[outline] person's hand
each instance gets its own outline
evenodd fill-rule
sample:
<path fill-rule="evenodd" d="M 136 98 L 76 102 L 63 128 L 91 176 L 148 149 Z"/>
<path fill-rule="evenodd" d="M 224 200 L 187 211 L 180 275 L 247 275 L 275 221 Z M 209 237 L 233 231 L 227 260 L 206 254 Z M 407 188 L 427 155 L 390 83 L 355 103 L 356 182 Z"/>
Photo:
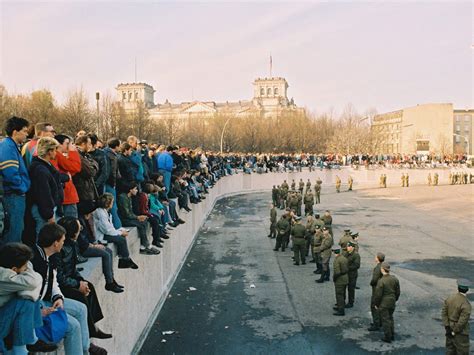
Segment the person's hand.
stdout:
<path fill-rule="evenodd" d="M 161 215 L 164 215 L 165 214 L 164 210 L 161 210 L 159 211 Z"/>
<path fill-rule="evenodd" d="M 121 234 L 123 237 L 127 237 L 129 234 L 127 230 L 122 230 Z"/>
<path fill-rule="evenodd" d="M 86 296 L 90 293 L 90 288 L 89 290 L 88 283 L 85 281 L 80 281 L 79 290 L 80 292 Z"/>
<path fill-rule="evenodd" d="M 100 250 L 104 250 L 105 248 L 105 246 L 101 244 L 92 244 L 92 247 Z"/>
<path fill-rule="evenodd" d="M 52 306 L 53 310 L 55 310 L 59 308 L 64 308 L 64 303 L 62 298 L 58 298 L 53 304 Z"/>
<path fill-rule="evenodd" d="M 55 308 L 51 307 L 45 307 L 41 309 L 41 310 L 42 317 L 45 317 L 49 315 L 55 311 Z"/>
<path fill-rule="evenodd" d="M 148 216 L 142 215 L 138 216 L 137 217 L 138 221 L 142 222 L 146 221 L 147 217 Z"/>

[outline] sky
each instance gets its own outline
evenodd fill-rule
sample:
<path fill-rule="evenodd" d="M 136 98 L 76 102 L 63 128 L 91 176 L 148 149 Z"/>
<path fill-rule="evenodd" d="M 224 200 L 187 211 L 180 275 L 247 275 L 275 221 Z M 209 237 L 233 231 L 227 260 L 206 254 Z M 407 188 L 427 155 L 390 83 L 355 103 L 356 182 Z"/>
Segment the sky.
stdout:
<path fill-rule="evenodd" d="M 417 2 L 409 1 L 387 2 L 269 2 L 265 1 L 227 2 L 89 1 L 23 1 L 0 0 L 0 81 L 10 94 L 25 93 L 45 88 L 51 91 L 60 103 L 70 91 L 82 87 L 93 101 L 97 91 L 114 95 L 116 84 L 135 81 L 135 57 L 137 65 L 137 81 L 147 83 L 155 87 L 155 103 L 200 100 L 222 102 L 252 99 L 253 93 L 252 83 L 255 78 L 269 76 L 269 56 L 273 57 L 273 75 L 285 77 L 289 84 L 288 95 L 297 105 L 319 113 L 330 111 L 340 112 L 350 103 L 360 112 L 374 108 L 380 113 L 424 103 L 452 102 L 456 108 L 474 107 L 473 91 L 474 17 L 472 2 Z"/>

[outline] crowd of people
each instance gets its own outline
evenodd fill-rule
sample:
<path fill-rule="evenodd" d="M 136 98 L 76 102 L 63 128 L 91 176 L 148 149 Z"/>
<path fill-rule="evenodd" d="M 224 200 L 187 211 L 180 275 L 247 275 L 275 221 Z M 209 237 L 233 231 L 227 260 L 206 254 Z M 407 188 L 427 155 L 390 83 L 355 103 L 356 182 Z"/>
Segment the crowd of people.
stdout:
<path fill-rule="evenodd" d="M 37 123 L 34 127 L 34 136 L 29 139 L 30 122 L 24 118 L 12 117 L 5 124 L 6 137 L 0 144 L 0 353 L 22 354 L 54 351 L 63 338 L 65 354 L 107 354 L 106 350 L 90 342 L 90 338 L 107 339 L 113 336 L 101 330 L 96 324 L 104 317 L 94 285 L 81 275 L 81 264 L 95 257 L 101 258 L 106 290 L 118 294 L 125 292 L 125 287 L 118 282 L 114 274 L 112 245 L 116 246 L 119 269 L 138 269 L 139 265 L 132 260 L 127 237 L 131 228 L 136 227 L 140 242 L 139 253 L 153 257 L 159 254 L 169 236 L 169 231 L 186 222 L 179 215 L 190 212 L 192 205 L 202 202 L 211 187 L 223 176 L 234 172 L 229 160 L 202 152 L 149 144 L 131 135 L 124 143 L 115 137 L 103 143 L 94 133 L 78 132 L 74 137 L 57 133 L 52 125 L 46 122 Z"/>
<path fill-rule="evenodd" d="M 359 253 L 359 233 L 344 228 L 343 234 L 336 244 L 333 229 L 333 218 L 330 211 L 326 210 L 322 216 L 314 212 L 314 206 L 320 203 L 320 196 L 322 188 L 322 182 L 318 177 L 313 186 L 309 178 L 306 183 L 301 179 L 297 186 L 294 179 L 290 186 L 285 180 L 280 185 L 272 187 L 272 202 L 270 206 L 270 229 L 268 237 L 275 239 L 274 251 L 284 252 L 289 248 L 290 242 L 295 266 L 306 265 L 307 258 L 311 256 L 310 263 L 317 265 L 313 273 L 321 276 L 316 281 L 320 285 L 331 280 L 331 272 L 330 261 L 333 256 L 332 279 L 334 285 L 336 302 L 333 308 L 335 316 L 344 316 L 347 309 L 353 308 L 357 286 L 358 271 L 361 266 L 361 259 Z M 387 261 L 384 253 L 378 252 L 375 257 L 370 285 L 372 289 L 370 303 L 372 322 L 368 328 L 370 332 L 383 331 L 382 341 L 388 343 L 395 341 L 394 312 L 401 293 L 399 280 L 392 274 L 390 265 Z M 446 348 L 448 354 L 469 354 L 469 322 L 471 311 L 471 306 L 466 296 L 470 286 L 469 281 L 462 279 L 458 281 L 458 292 L 445 300 L 441 314 L 446 333 Z M 278 220 L 277 207 L 285 211 Z M 307 223 L 303 224 L 303 215 Z M 317 198 L 314 198 L 313 189 Z M 408 178 L 405 185 L 408 186 Z M 404 176 L 402 182 L 406 181 Z"/>

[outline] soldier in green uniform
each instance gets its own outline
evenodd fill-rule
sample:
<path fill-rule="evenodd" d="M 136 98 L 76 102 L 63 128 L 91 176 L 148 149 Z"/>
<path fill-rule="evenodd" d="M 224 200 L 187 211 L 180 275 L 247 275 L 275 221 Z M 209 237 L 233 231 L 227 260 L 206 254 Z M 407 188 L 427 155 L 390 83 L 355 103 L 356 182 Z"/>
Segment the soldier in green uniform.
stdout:
<path fill-rule="evenodd" d="M 404 187 L 405 187 L 405 177 L 404 173 L 402 173 L 401 178 L 401 186 Z"/>
<path fill-rule="evenodd" d="M 386 262 L 381 263 L 381 271 L 383 275 L 378 281 L 375 290 L 375 295 L 374 299 L 375 307 L 379 310 L 381 322 L 384 333 L 383 342 L 391 343 L 394 339 L 394 325 L 393 314 L 400 295 L 400 289 L 399 280 L 394 276 L 390 274 L 390 265 Z"/>
<path fill-rule="evenodd" d="M 340 239 L 338 244 L 340 245 L 343 251 L 345 251 L 347 247 L 347 243 L 353 240 L 350 229 L 344 229 L 344 233 L 342 237 Z"/>
<path fill-rule="evenodd" d="M 276 234 L 277 215 L 277 211 L 274 204 L 271 204 L 270 217 L 270 234 L 267 236 L 270 238 L 276 238 L 277 232 Z"/>
<path fill-rule="evenodd" d="M 298 197 L 296 196 L 296 192 L 292 191 L 288 194 L 288 200 L 287 198 L 288 206 L 288 207 L 296 212 L 297 212 L 298 206 Z"/>
<path fill-rule="evenodd" d="M 315 225 L 315 232 L 312 238 L 312 242 L 311 243 L 313 254 L 313 258 L 312 262 L 316 263 L 316 270 L 312 272 L 316 274 L 321 274 L 322 272 L 321 251 L 321 245 L 323 238 L 323 233 L 319 225 Z"/>
<path fill-rule="evenodd" d="M 452 186 L 453 182 L 453 175 L 451 171 L 449 174 L 448 180 L 450 185 L 451 184 Z"/>
<path fill-rule="evenodd" d="M 469 348 L 470 344 L 469 335 L 469 323 L 471 312 L 471 305 L 466 295 L 469 289 L 469 281 L 462 279 L 457 281 L 458 292 L 448 297 L 444 302 L 441 315 L 442 317 L 442 321 L 446 331 L 446 354 L 451 355 L 461 354 L 465 355 L 469 354 Z"/>
<path fill-rule="evenodd" d="M 428 186 L 431 186 L 432 184 L 432 180 L 431 173 L 429 173 L 427 179 Z"/>
<path fill-rule="evenodd" d="M 387 178 L 386 174 L 384 174 L 383 179 L 383 187 L 386 188 L 387 188 Z"/>
<path fill-rule="evenodd" d="M 298 191 L 299 190 L 302 195 L 304 190 L 305 184 L 302 178 L 301 178 L 299 182 L 299 187 Z"/>
<path fill-rule="evenodd" d="M 315 214 L 314 224 L 319 226 L 321 229 L 322 232 L 322 227 L 326 226 L 325 225 L 324 221 L 321 219 L 319 214 Z"/>
<path fill-rule="evenodd" d="M 316 184 L 314 188 L 315 190 L 315 204 L 319 204 L 320 202 L 321 185 L 320 184 Z"/>
<path fill-rule="evenodd" d="M 339 176 L 336 175 L 336 183 L 335 181 L 336 192 L 338 193 L 340 192 L 341 182 L 341 178 L 340 180 Z"/>
<path fill-rule="evenodd" d="M 296 183 L 294 179 L 293 178 L 291 185 L 291 190 L 296 190 Z"/>
<path fill-rule="evenodd" d="M 359 233 L 357 232 L 355 233 L 351 233 L 352 241 L 356 243 L 355 244 L 354 248 L 357 253 L 359 252 L 359 243 L 358 245 Z"/>
<path fill-rule="evenodd" d="M 349 282 L 348 271 L 348 262 L 344 255 L 341 252 L 340 246 L 336 245 L 331 248 L 335 256 L 333 264 L 333 281 L 335 286 L 336 304 L 337 305 L 333 308 L 336 312 L 332 314 L 339 316 L 345 316 L 345 303 L 346 289 Z"/>
<path fill-rule="evenodd" d="M 313 214 L 314 196 L 310 189 L 307 189 L 304 198 L 305 212 L 305 216 L 311 215 Z"/>
<path fill-rule="evenodd" d="M 348 179 L 348 191 L 352 191 L 353 183 L 353 179 L 350 175 Z"/>
<path fill-rule="evenodd" d="M 323 238 L 321 243 L 320 250 L 322 269 L 320 280 L 316 280 L 317 283 L 322 283 L 325 281 L 329 281 L 330 277 L 330 273 L 329 264 L 331 256 L 331 250 L 333 243 L 333 239 L 330 233 L 329 234 L 329 229 L 325 226 L 323 229 Z"/>
<path fill-rule="evenodd" d="M 307 191 L 311 189 L 311 183 L 309 178 L 306 183 L 306 189 Z"/>
<path fill-rule="evenodd" d="M 314 217 L 311 215 L 309 215 L 306 220 L 306 226 L 305 224 L 306 231 L 305 235 L 306 243 L 306 254 L 307 258 L 309 255 L 309 253 L 311 250 L 312 260 L 314 260 L 314 256 L 313 251 L 311 246 L 312 246 L 313 237 L 315 232 Z"/>
<path fill-rule="evenodd" d="M 354 241 L 347 242 L 347 249 L 344 255 L 348 261 L 348 270 L 349 268 L 348 275 L 349 279 L 348 286 L 348 302 L 344 308 L 352 308 L 355 300 L 355 290 L 357 285 L 358 271 L 360 267 L 360 255 L 356 252 L 355 248 L 358 243 Z"/>
<path fill-rule="evenodd" d="M 300 258 L 302 265 L 306 264 L 306 241 L 305 237 L 306 233 L 306 227 L 301 224 L 301 216 L 296 216 L 294 225 L 291 229 L 291 233 L 293 245 L 294 259 L 294 265 L 300 265 Z"/>
<path fill-rule="evenodd" d="M 299 190 L 296 195 L 297 201 L 297 216 L 301 217 L 302 211 L 303 197 Z"/>
<path fill-rule="evenodd" d="M 405 178 L 406 183 L 406 187 L 409 187 L 409 177 L 408 173 L 406 173 Z"/>
<path fill-rule="evenodd" d="M 283 180 L 285 181 L 281 184 L 281 188 L 284 189 L 289 190 L 289 186 L 286 180 Z"/>
<path fill-rule="evenodd" d="M 276 206 L 278 205 L 277 192 L 278 191 L 275 185 L 273 185 L 272 190 L 272 197 L 273 205 Z"/>
<path fill-rule="evenodd" d="M 291 228 L 290 222 L 290 218 L 291 218 L 289 214 L 284 214 L 277 223 L 276 227 L 277 231 L 276 244 L 274 249 L 272 250 L 277 251 L 281 248 L 283 252 L 288 244 L 287 240 L 288 240 Z"/>
<path fill-rule="evenodd" d="M 332 217 L 329 210 L 326 210 L 324 214 L 321 218 L 325 225 L 328 229 L 331 236 L 333 236 L 332 225 Z"/>
<path fill-rule="evenodd" d="M 434 173 L 434 178 L 433 185 L 436 186 L 438 185 L 439 181 L 439 177 L 438 173 Z"/>
<path fill-rule="evenodd" d="M 379 187 L 382 188 L 383 188 L 383 184 L 384 174 L 381 174 L 379 180 Z"/>
<path fill-rule="evenodd" d="M 373 321 L 368 329 L 370 331 L 378 331 L 381 326 L 380 314 L 379 310 L 375 306 L 375 290 L 379 279 L 383 276 L 381 270 L 381 265 L 383 261 L 384 263 L 385 258 L 385 254 L 378 252 L 375 258 L 376 265 L 373 270 L 372 277 L 370 284 L 372 288 L 371 306 L 371 312 Z"/>

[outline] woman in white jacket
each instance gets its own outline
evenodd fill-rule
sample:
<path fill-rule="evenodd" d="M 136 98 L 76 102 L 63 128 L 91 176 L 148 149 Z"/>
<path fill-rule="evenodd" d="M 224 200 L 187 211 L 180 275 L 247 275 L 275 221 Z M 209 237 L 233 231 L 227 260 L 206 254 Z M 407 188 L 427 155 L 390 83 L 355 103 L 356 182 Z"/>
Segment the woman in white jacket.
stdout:
<path fill-rule="evenodd" d="M 28 350 L 33 352 L 50 352 L 56 350 L 57 346 L 53 344 L 47 344 L 38 339 L 35 334 L 35 328 L 42 326 L 42 317 L 39 299 L 42 283 L 42 278 L 40 274 L 34 271 L 30 261 L 33 257 L 33 253 L 29 247 L 20 243 L 9 243 L 0 248 L 0 353 L 13 354 L 27 354 Z M 11 351 L 6 351 L 4 340 L 8 335 L 12 341 L 12 347 Z"/>
<path fill-rule="evenodd" d="M 128 232 L 127 230 L 122 228 L 116 230 L 113 224 L 111 215 L 109 212 L 113 206 L 114 200 L 113 194 L 106 193 L 99 197 L 97 204 L 97 208 L 93 213 L 95 232 L 96 239 L 99 241 L 105 240 L 116 245 L 119 258 L 118 268 L 127 268 L 138 269 L 138 266 L 134 263 L 130 257 L 127 240 Z"/>

